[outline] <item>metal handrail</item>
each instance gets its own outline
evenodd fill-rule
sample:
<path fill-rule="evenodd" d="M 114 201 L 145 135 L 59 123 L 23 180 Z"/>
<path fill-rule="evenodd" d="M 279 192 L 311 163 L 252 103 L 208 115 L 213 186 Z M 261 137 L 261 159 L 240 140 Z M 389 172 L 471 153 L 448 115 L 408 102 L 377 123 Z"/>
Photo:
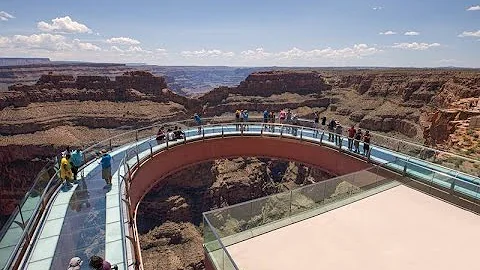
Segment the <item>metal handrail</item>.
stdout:
<path fill-rule="evenodd" d="M 473 162 L 480 162 L 480 159 L 478 159 L 447 151 L 438 149 L 423 145 L 410 141 L 400 139 L 392 137 L 390 137 L 377 133 L 370 131 L 370 134 L 387 139 L 407 144 L 421 148 L 434 151 L 436 152 L 454 156 L 457 157 Z M 299 122 L 300 121 L 311 123 L 314 123 L 313 120 L 301 118 L 299 118 Z"/>
<path fill-rule="evenodd" d="M 293 125 L 273 123 L 267 123 L 246 122 L 241 123 L 241 127 L 234 132 L 236 133 L 240 132 L 240 135 L 244 135 L 242 131 L 244 131 L 243 125 L 256 125 L 261 127 L 261 131 L 268 126 L 272 126 L 279 127 L 279 131 L 286 127 L 295 128 L 300 128 L 313 131 L 314 132 L 318 130 L 314 128 L 307 128 Z M 209 128 L 221 127 L 223 137 L 225 135 L 224 126 L 232 126 L 236 124 L 235 122 L 228 122 L 230 123 L 207 124 L 201 126 L 202 130 L 203 131 Z M 420 166 L 430 171 L 434 174 L 443 175 L 455 181 L 456 180 L 463 181 L 463 180 L 453 176 L 448 175 L 442 172 L 436 171 L 431 168 L 423 166 L 410 162 L 410 158 L 403 161 Z M 332 133 L 328 131 L 323 131 L 323 133 L 331 133 L 332 135 L 339 136 L 342 140 L 350 138 L 342 134 Z M 134 152 L 139 151 L 132 146 L 131 148 L 125 151 L 128 153 L 124 156 L 127 157 L 130 150 Z M 134 237 L 135 241 L 138 242 L 138 235 L 135 234 L 136 225 L 133 225 Z M 147 143 L 155 137 L 153 136 L 148 136 L 145 138 Z M 141 251 L 135 249 L 134 254 L 141 254 Z M 150 155 L 147 159 L 153 154 L 150 143 Z M 384 148 L 374 144 L 369 144 L 374 147 Z M 134 166 L 138 166 L 138 163 L 143 161 L 137 160 Z M 121 186 L 125 181 L 127 177 L 122 180 Z M 140 248 L 134 244 L 134 248 L 136 249 Z M 385 149 L 391 152 L 396 152 L 389 149 Z M 202 138 L 206 134 L 202 132 L 203 135 Z M 389 162 L 385 164 L 393 163 L 394 162 Z M 437 164 L 433 164 L 431 165 L 438 166 Z M 129 222 L 135 223 L 134 220 Z M 136 259 L 141 260 L 141 257 Z M 262 131 L 260 135 L 263 135 Z M 400 157 L 396 157 L 397 160 Z M 359 140 L 351 139 L 357 141 Z M 135 143 L 135 148 L 137 145 Z M 284 137 L 283 132 L 282 135 Z M 137 155 L 140 153 L 136 153 Z M 401 154 L 402 156 L 405 154 Z"/>

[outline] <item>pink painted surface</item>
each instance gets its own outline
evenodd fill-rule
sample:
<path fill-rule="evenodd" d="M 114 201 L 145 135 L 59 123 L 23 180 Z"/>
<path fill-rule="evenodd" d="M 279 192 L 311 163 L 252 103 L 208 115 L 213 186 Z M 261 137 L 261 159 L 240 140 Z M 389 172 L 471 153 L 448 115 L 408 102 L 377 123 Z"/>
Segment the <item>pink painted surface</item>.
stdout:
<path fill-rule="evenodd" d="M 216 138 L 182 144 L 160 152 L 151 159 L 143 163 L 134 173 L 130 188 L 131 210 L 135 211 L 137 205 L 143 197 L 154 186 L 170 175 L 191 165 L 215 159 L 245 156 L 254 156 L 278 158 L 298 162 L 317 167 L 336 175 L 342 175 L 358 171 L 372 167 L 372 165 L 364 161 L 344 154 L 334 149 L 295 139 L 249 136 L 236 137 Z"/>
<path fill-rule="evenodd" d="M 464 210 L 404 186 L 399 186 L 365 199 L 309 219 L 236 244 L 227 248 L 239 268 L 243 270 L 289 270 L 293 269 L 390 270 L 419 270 L 432 269 L 436 270 L 469 269 L 480 269 L 478 260 L 480 237 L 480 216 Z"/>

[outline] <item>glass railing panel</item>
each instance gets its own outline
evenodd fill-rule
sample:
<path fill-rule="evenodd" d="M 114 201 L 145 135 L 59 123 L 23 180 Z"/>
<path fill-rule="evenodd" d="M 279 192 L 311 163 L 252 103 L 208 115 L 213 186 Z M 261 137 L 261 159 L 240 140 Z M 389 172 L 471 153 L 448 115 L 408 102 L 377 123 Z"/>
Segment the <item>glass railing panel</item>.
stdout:
<path fill-rule="evenodd" d="M 215 216 L 215 221 L 212 222 L 213 227 L 217 230 L 218 235 L 221 237 L 226 237 L 249 229 L 256 220 L 256 216 L 252 216 L 252 207 L 251 203 L 247 202 L 235 206 L 224 209 L 224 211 L 221 211 L 221 214 Z"/>
<path fill-rule="evenodd" d="M 341 200 L 347 197 L 348 196 L 351 189 L 351 184 L 344 180 L 347 180 L 341 177 L 339 178 L 332 179 L 326 182 L 325 193 L 325 198 L 324 202 L 329 204 L 339 200 Z"/>
<path fill-rule="evenodd" d="M 223 270 L 238 270 L 238 269 L 235 264 L 233 260 L 228 253 L 228 251 L 224 249 L 223 252 L 224 252 L 223 257 Z"/>
<path fill-rule="evenodd" d="M 251 226 L 256 227 L 264 225 L 278 220 L 289 216 L 290 210 L 290 192 L 285 193 L 281 193 L 277 194 L 267 197 L 252 201 L 251 203 L 252 215 L 253 217 Z"/>
<path fill-rule="evenodd" d="M 430 183 L 431 183 L 433 176 L 433 171 L 425 167 L 418 165 L 414 163 L 408 162 L 406 165 L 406 171 L 405 171 L 408 176 Z"/>
<path fill-rule="evenodd" d="M 454 190 L 469 197 L 476 198 L 478 195 L 478 191 L 479 185 L 475 183 L 458 179 L 454 179 Z"/>
<path fill-rule="evenodd" d="M 209 222 L 209 219 L 204 216 L 203 223 L 203 239 L 204 247 L 208 254 L 210 260 L 216 269 L 222 269 L 223 265 L 224 256 L 224 252 L 220 243 L 220 240 L 214 232 L 214 228 L 212 226 Z"/>
<path fill-rule="evenodd" d="M 292 190 L 291 209 L 291 215 L 299 214 L 299 213 L 320 207 L 323 203 L 325 198 L 326 186 L 326 181 L 305 186 L 294 190 Z"/>
<path fill-rule="evenodd" d="M 454 182 L 456 182 L 454 177 L 441 173 L 434 173 L 433 176 L 432 180 L 433 184 L 435 184 L 444 188 L 445 188 L 449 189 L 453 187 Z"/>

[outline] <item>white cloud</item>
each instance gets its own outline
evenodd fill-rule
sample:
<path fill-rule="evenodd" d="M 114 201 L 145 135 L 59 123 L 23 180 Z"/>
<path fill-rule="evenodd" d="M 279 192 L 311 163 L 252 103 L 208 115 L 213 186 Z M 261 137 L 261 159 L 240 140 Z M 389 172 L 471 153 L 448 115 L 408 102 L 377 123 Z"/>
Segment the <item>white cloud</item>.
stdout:
<path fill-rule="evenodd" d="M 44 21 L 38 22 L 37 27 L 40 30 L 46 32 L 72 33 L 92 33 L 92 30 L 90 29 L 85 25 L 81 23 L 72 20 L 69 16 L 64 16 L 66 17 L 52 19 L 52 23 L 50 24 Z"/>
<path fill-rule="evenodd" d="M 258 48 L 254 50 L 241 51 L 240 55 L 243 60 L 253 61 L 260 60 L 275 61 L 283 63 L 286 62 L 295 62 L 299 61 L 304 62 L 308 62 L 324 60 L 333 61 L 339 60 L 360 59 L 367 56 L 375 54 L 381 51 L 381 50 L 374 47 L 371 47 L 366 44 L 356 44 L 351 47 L 336 49 L 330 48 L 330 47 L 322 49 L 305 50 L 295 47 L 287 51 L 273 52 L 267 52 L 262 48 Z"/>
<path fill-rule="evenodd" d="M 36 51 L 45 51 L 49 52 L 64 51 L 101 51 L 101 48 L 91 43 L 86 42 L 82 42 L 78 39 L 70 40 L 63 35 L 44 33 L 39 34 L 25 35 L 16 35 L 9 37 L 4 37 L 0 36 L 0 48 L 23 52 Z"/>
<path fill-rule="evenodd" d="M 257 48 L 254 50 L 249 50 L 243 51 L 240 53 L 242 57 L 247 59 L 254 60 L 259 60 L 264 59 L 272 55 L 271 53 L 267 53 L 263 48 Z"/>
<path fill-rule="evenodd" d="M 219 58 L 228 57 L 232 57 L 236 54 L 233 52 L 226 52 L 216 49 L 209 50 L 201 49 L 203 50 L 191 51 L 183 51 L 180 53 L 183 57 L 190 58 Z"/>
<path fill-rule="evenodd" d="M 417 36 L 421 34 L 419 32 L 411 31 L 407 31 L 409 32 L 405 32 L 404 35 L 409 36 Z"/>
<path fill-rule="evenodd" d="M 480 11 L 480 5 L 475 5 L 477 6 L 472 6 L 467 9 L 467 11 Z"/>
<path fill-rule="evenodd" d="M 111 48 L 111 51 L 118 52 L 120 52 L 121 53 L 125 51 L 116 46 L 111 46 L 110 50 Z"/>
<path fill-rule="evenodd" d="M 275 57 L 282 59 L 306 59 L 304 60 L 313 59 L 337 59 L 360 58 L 370 55 L 374 54 L 380 51 L 379 49 L 369 46 L 365 44 L 356 44 L 352 47 L 349 47 L 338 49 L 327 48 L 323 49 L 317 49 L 306 51 L 296 48 L 295 47 L 290 50 L 282 52 L 275 54 Z"/>
<path fill-rule="evenodd" d="M 374 7 L 371 9 L 376 10 L 381 10 L 384 8 L 381 6 L 377 6 L 379 7 Z"/>
<path fill-rule="evenodd" d="M 86 51 L 102 51 L 102 49 L 98 46 L 91 43 L 85 42 L 81 42 L 80 40 L 76 39 L 73 41 L 74 47 L 75 45 L 78 49 Z"/>
<path fill-rule="evenodd" d="M 16 18 L 12 15 L 4 11 L 0 11 L 0 21 L 8 21 L 9 19 L 13 19 Z"/>
<path fill-rule="evenodd" d="M 115 45 L 110 47 L 110 51 L 115 52 L 117 52 L 123 55 L 128 54 L 134 53 L 141 54 L 151 54 L 154 52 L 147 50 L 146 50 L 139 46 L 130 46 L 127 48 L 121 48 Z"/>
<path fill-rule="evenodd" d="M 480 30 L 474 32 L 472 31 L 464 31 L 461 35 L 460 33 L 459 37 L 480 37 Z"/>
<path fill-rule="evenodd" d="M 414 42 L 412 43 L 396 43 L 391 47 L 395 48 L 409 50 L 426 50 L 434 47 L 438 47 L 442 45 L 438 43 L 430 43 L 432 44 L 426 43 L 420 43 Z"/>
<path fill-rule="evenodd" d="M 138 40 L 126 37 L 114 37 L 116 38 L 111 38 L 106 40 L 106 42 L 112 44 L 129 45 L 138 45 L 141 43 Z"/>
<path fill-rule="evenodd" d="M 378 33 L 380 34 L 378 35 L 395 35 L 398 33 L 390 30 L 387 31 Z"/>

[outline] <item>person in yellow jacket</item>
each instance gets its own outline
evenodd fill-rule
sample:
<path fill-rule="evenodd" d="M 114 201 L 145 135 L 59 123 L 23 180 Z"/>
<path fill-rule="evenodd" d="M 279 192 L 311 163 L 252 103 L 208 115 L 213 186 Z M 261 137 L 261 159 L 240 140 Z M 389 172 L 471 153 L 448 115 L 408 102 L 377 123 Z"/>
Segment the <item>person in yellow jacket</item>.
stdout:
<path fill-rule="evenodd" d="M 60 177 L 63 182 L 64 187 L 66 185 L 71 186 L 71 182 L 73 178 L 72 168 L 70 162 L 70 153 L 67 153 L 66 156 L 61 159 L 60 173 Z"/>

